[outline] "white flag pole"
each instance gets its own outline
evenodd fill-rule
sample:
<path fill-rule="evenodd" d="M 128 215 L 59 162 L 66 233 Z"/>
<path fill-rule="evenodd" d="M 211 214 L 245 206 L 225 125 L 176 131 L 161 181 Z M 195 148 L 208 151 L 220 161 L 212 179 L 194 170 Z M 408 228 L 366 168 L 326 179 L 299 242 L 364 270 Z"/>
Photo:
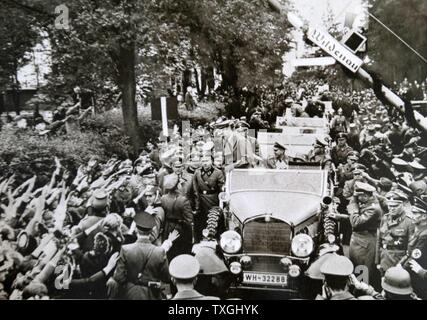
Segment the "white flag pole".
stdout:
<path fill-rule="evenodd" d="M 167 104 L 166 97 L 161 97 L 161 111 L 162 123 L 163 135 L 167 137 L 168 135 L 169 137 L 168 128 L 167 109 Z"/>

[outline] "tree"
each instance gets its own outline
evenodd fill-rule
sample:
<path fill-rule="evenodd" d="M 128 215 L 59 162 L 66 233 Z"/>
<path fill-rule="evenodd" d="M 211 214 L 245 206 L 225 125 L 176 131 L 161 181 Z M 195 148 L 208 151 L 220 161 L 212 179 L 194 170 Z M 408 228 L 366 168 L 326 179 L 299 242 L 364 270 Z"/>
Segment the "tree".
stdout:
<path fill-rule="evenodd" d="M 11 87 L 13 94 L 13 98 L 16 114 L 20 113 L 19 104 L 20 106 L 19 95 L 20 85 L 17 73 L 19 68 L 28 62 L 28 57 L 27 53 L 36 43 L 39 34 L 37 28 L 34 27 L 34 18 L 26 12 L 19 9 L 7 2 L 0 6 L 0 30 L 0 92 L 1 92 Z"/>
<path fill-rule="evenodd" d="M 408 48 L 399 40 L 377 22 L 371 19 L 368 36 L 369 41 L 368 48 L 368 52 L 374 61 L 374 69 L 379 71 L 386 81 L 402 81 L 405 77 L 411 80 L 425 80 L 427 72 L 427 63 L 423 62 L 419 57 Z M 370 11 L 376 17 L 395 32 L 422 55 L 427 58 L 427 39 L 425 35 L 427 34 L 427 2 L 424 0 L 409 0 L 405 1 L 391 0 L 384 0 L 380 1 L 371 1 L 372 7 Z"/>

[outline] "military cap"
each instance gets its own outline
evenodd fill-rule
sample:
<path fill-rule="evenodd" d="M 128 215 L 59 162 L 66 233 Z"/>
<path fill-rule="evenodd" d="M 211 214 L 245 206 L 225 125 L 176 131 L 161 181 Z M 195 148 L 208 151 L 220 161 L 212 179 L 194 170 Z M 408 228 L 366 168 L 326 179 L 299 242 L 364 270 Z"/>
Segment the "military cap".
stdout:
<path fill-rule="evenodd" d="M 98 189 L 93 192 L 92 201 L 92 206 L 96 206 L 94 207 L 101 206 L 106 206 L 108 195 L 107 191 L 104 189 Z"/>
<path fill-rule="evenodd" d="M 412 137 L 408 143 L 404 145 L 404 148 L 408 148 L 417 146 L 416 140 L 417 142 L 417 140 L 413 138 Z"/>
<path fill-rule="evenodd" d="M 399 158 L 393 158 L 392 160 L 392 164 L 398 166 L 407 166 L 408 164 L 409 163 L 404 160 Z"/>
<path fill-rule="evenodd" d="M 367 167 L 364 165 L 360 163 L 356 163 L 353 168 L 353 171 L 357 171 L 356 170 L 364 172 L 367 170 Z"/>
<path fill-rule="evenodd" d="M 278 149 L 285 150 L 286 150 L 286 147 L 279 143 L 280 142 L 275 142 L 273 147 Z"/>
<path fill-rule="evenodd" d="M 316 140 L 316 144 L 323 146 L 327 146 L 328 144 L 328 143 L 325 137 L 317 137 Z"/>
<path fill-rule="evenodd" d="M 144 174 L 143 176 L 144 178 L 148 178 L 151 179 L 156 178 L 156 177 L 155 173 L 151 172 L 153 173 Z"/>
<path fill-rule="evenodd" d="M 294 101 L 291 97 L 287 97 L 284 102 L 287 103 L 293 103 Z"/>
<path fill-rule="evenodd" d="M 357 127 L 355 123 L 350 123 L 349 127 L 352 128 L 356 128 Z"/>
<path fill-rule="evenodd" d="M 417 161 L 415 160 L 409 163 L 409 165 L 413 168 L 419 170 L 424 170 L 427 168 L 425 167 Z"/>
<path fill-rule="evenodd" d="M 215 128 L 218 129 L 223 129 L 227 127 L 231 124 L 231 121 L 229 120 L 225 120 L 227 119 L 219 121 L 218 120 L 220 120 L 219 118 L 216 123 L 215 124 Z"/>
<path fill-rule="evenodd" d="M 322 255 L 310 265 L 310 267 L 306 270 L 305 275 L 311 279 L 316 280 L 324 280 L 324 275 L 320 270 L 321 266 L 329 259 L 335 254 L 333 253 L 327 253 Z"/>
<path fill-rule="evenodd" d="M 389 179 L 385 177 L 381 177 L 379 181 L 379 185 L 382 189 L 389 190 L 390 190 L 393 184 L 393 182 Z"/>
<path fill-rule="evenodd" d="M 245 121 L 239 121 L 237 127 L 237 128 L 242 130 L 245 129 L 249 129 L 250 127 L 250 125 Z"/>
<path fill-rule="evenodd" d="M 93 198 L 97 200 L 103 200 L 107 199 L 108 195 L 107 191 L 104 189 L 98 189 L 93 192 Z"/>
<path fill-rule="evenodd" d="M 197 259 L 193 256 L 187 254 L 183 254 L 176 257 L 170 262 L 169 267 L 169 272 L 172 277 L 176 279 L 189 280 L 195 278 L 199 273 L 200 269 L 200 265 Z"/>
<path fill-rule="evenodd" d="M 138 229 L 145 231 L 149 231 L 150 230 L 156 225 L 154 216 L 150 214 L 143 211 L 141 211 L 135 214 L 134 221 Z"/>
<path fill-rule="evenodd" d="M 413 290 L 411 284 L 411 278 L 409 272 L 399 266 L 389 268 L 386 272 L 382 280 L 382 286 L 383 290 L 393 294 L 400 295 L 409 295 L 413 293 Z"/>
<path fill-rule="evenodd" d="M 354 267 L 352 262 L 347 257 L 335 254 L 334 254 L 322 264 L 320 268 L 320 272 L 325 275 L 338 276 L 346 277 L 352 274 L 353 272 Z"/>
<path fill-rule="evenodd" d="M 415 214 L 427 214 L 427 210 L 426 210 L 415 205 L 411 207 L 411 212 Z"/>
<path fill-rule="evenodd" d="M 182 159 L 176 159 L 172 164 L 173 167 L 178 168 L 182 167 L 183 166 L 183 162 Z"/>
<path fill-rule="evenodd" d="M 371 186 L 370 184 L 357 181 L 355 184 L 355 194 L 366 193 L 372 193 L 376 190 L 375 187 Z"/>
<path fill-rule="evenodd" d="M 387 201 L 394 202 L 403 202 L 408 200 L 408 199 L 407 195 L 402 192 L 396 190 L 387 193 L 386 196 Z"/>
<path fill-rule="evenodd" d="M 337 140 L 340 139 L 346 139 L 347 141 L 348 137 L 347 134 L 342 132 L 340 132 L 339 134 L 338 132 L 337 139 Z"/>
<path fill-rule="evenodd" d="M 163 184 L 164 188 L 169 190 L 174 188 L 177 185 L 179 180 L 178 175 L 177 175 L 173 173 L 166 176 L 164 178 Z"/>

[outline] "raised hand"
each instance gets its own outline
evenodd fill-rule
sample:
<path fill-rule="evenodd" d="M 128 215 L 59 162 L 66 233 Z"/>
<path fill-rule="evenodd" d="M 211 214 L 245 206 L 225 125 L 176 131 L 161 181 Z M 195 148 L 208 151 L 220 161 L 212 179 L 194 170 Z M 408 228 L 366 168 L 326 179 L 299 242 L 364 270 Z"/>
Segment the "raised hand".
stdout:
<path fill-rule="evenodd" d="M 169 241 L 173 242 L 178 238 L 179 238 L 180 235 L 178 231 L 176 230 L 174 230 L 169 234 L 168 239 Z"/>

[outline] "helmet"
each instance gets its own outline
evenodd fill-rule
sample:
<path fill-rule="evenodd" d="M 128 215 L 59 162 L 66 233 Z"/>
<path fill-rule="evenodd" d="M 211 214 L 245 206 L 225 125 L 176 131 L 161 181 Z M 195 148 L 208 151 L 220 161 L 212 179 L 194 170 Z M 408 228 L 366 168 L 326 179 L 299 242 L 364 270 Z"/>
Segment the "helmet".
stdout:
<path fill-rule="evenodd" d="M 396 266 L 397 267 L 392 267 L 387 270 L 382 280 L 382 288 L 386 291 L 393 294 L 400 295 L 408 295 L 414 293 L 411 284 L 411 280 L 409 272 L 403 269 L 402 267 Z"/>

